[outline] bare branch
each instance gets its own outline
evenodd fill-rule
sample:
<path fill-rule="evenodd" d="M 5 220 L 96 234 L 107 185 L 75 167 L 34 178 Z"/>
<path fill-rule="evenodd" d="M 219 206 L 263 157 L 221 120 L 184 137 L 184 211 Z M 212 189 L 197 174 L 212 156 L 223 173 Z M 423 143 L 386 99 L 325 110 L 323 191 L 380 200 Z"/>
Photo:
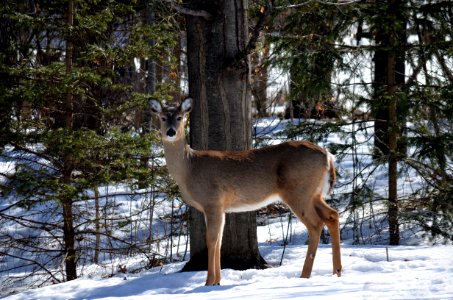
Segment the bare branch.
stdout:
<path fill-rule="evenodd" d="M 347 5 L 358 3 L 362 1 L 363 0 L 339 0 L 336 2 L 325 1 L 317 0 L 309 0 L 307 1 L 302 3 L 284 6 L 279 6 L 275 8 L 278 9 L 286 9 L 302 7 L 302 6 L 307 5 L 311 3 L 318 3 L 326 5 L 338 6 Z"/>
<path fill-rule="evenodd" d="M 177 4 L 174 1 L 170 0 L 166 0 L 166 2 L 170 3 L 170 8 L 180 13 L 185 15 L 196 16 L 201 17 L 208 21 L 211 21 L 213 18 L 211 14 L 206 11 L 202 10 L 195 10 L 184 7 Z"/>
<path fill-rule="evenodd" d="M 444 73 L 447 77 L 449 79 L 450 83 L 453 83 L 453 74 L 450 69 L 447 65 L 445 58 L 441 53 L 440 54 L 438 49 L 435 53 L 435 55 Z"/>
<path fill-rule="evenodd" d="M 49 276 L 57 282 L 61 282 L 61 280 L 55 277 L 53 273 L 42 264 L 36 260 L 31 259 L 23 257 L 17 256 L 11 253 L 7 253 L 0 251 L 0 255 L 14 258 L 26 261 L 32 264 L 36 265 L 48 274 L 49 274 Z"/>

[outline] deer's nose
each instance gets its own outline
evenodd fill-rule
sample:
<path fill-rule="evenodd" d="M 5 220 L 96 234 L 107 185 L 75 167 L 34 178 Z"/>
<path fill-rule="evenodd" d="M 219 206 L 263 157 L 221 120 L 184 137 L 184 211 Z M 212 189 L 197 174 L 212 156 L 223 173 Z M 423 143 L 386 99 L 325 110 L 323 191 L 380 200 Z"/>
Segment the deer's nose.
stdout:
<path fill-rule="evenodd" d="M 172 128 L 171 128 L 167 130 L 167 135 L 168 137 L 172 137 L 176 135 L 176 131 Z"/>

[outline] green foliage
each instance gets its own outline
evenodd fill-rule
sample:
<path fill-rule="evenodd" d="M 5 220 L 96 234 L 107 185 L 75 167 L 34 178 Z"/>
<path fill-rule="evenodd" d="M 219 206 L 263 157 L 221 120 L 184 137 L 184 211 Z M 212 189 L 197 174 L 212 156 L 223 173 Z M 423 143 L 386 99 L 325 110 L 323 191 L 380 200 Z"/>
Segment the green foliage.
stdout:
<path fill-rule="evenodd" d="M 39 14 L 27 14 L 14 8 L 21 7 L 25 11 L 37 8 L 22 4 L 7 3 L 2 9 L 6 18 L 20 35 L 28 36 L 29 45 L 11 42 L 10 47 L 17 49 L 21 55 L 19 61 L 3 64 L 1 71 L 10 83 L 2 85 L 4 93 L 0 96 L 0 102 L 5 108 L 2 113 L 2 121 L 9 124 L 9 132 L 2 132 L 3 144 L 10 143 L 24 146 L 30 143 L 42 143 L 46 149 L 36 155 L 44 155 L 57 170 L 62 170 L 65 157 L 70 156 L 73 170 L 81 169 L 88 182 L 93 182 L 91 177 L 100 176 L 99 182 L 105 182 L 109 177 L 118 180 L 129 177 L 139 171 L 132 171 L 140 165 L 132 161 L 139 160 L 138 156 L 146 155 L 145 149 L 149 150 L 152 138 L 146 135 L 138 136 L 130 132 L 121 133 L 118 129 L 122 124 L 124 114 L 131 114 L 136 109 L 147 109 L 146 95 L 135 92 L 131 94 L 133 83 L 130 78 L 122 79 L 124 68 L 134 68 L 134 58 L 141 57 L 156 59 L 162 56 L 162 51 L 170 52 L 175 44 L 175 35 L 167 33 L 171 25 L 165 23 L 149 25 L 130 22 L 140 6 L 113 1 L 107 3 L 78 1 L 75 10 L 75 26 L 69 30 L 61 17 L 65 16 L 65 6 L 57 1 L 43 4 L 39 9 Z M 69 74 L 64 63 L 65 40 L 69 34 L 75 42 L 73 67 Z M 68 94 L 74 96 L 74 111 L 66 111 L 63 104 Z M 66 128 L 62 127 L 64 116 L 73 113 L 74 128 Z M 30 108 L 29 116 L 23 114 L 24 104 Z M 4 58 L 11 52 L 9 48 L 1 52 Z M 110 171 L 103 171 L 106 165 L 111 165 Z M 154 42 L 154 47 L 148 42 L 151 38 Z"/>
<path fill-rule="evenodd" d="M 312 1 L 300 6 L 277 12 L 285 17 L 280 34 L 271 36 L 268 41 L 275 46 L 274 64 L 290 72 L 292 85 L 291 90 L 292 98 L 296 99 L 301 96 L 314 103 L 316 101 L 330 99 L 331 95 L 331 78 L 333 69 L 336 62 L 341 62 L 341 57 L 335 46 L 335 41 L 344 33 L 351 21 L 338 16 L 338 8 L 332 5 L 324 5 L 316 1 Z M 288 5 L 287 1 L 281 1 L 280 6 Z"/>
<path fill-rule="evenodd" d="M 453 52 L 452 2 L 446 1 L 364 1 L 346 4 L 335 1 L 276 1 L 273 21 L 275 26 L 265 40 L 273 46 L 272 64 L 290 72 L 290 99 L 294 110 L 300 102 L 300 108 L 307 111 L 304 116 L 310 116 L 309 110 L 317 103 L 333 98 L 337 112 L 341 110 L 342 120 L 355 122 L 370 121 L 371 127 L 376 118 L 384 122 L 382 128 L 375 127 L 374 140 L 384 141 L 384 148 L 377 147 L 374 154 L 383 153 L 371 164 L 385 166 L 390 155 L 385 153 L 389 131 L 398 132 L 397 147 L 400 168 L 406 168 L 424 179 L 422 185 L 407 199 L 401 199 L 400 216 L 402 222 L 417 223 L 435 238 L 439 236 L 452 240 L 447 228 L 451 228 L 453 213 L 451 198 L 453 146 L 452 126 L 453 104 L 451 61 Z M 307 121 L 292 127 L 286 133 L 290 139 L 301 136 L 319 143 L 329 132 L 336 131 L 333 124 L 331 130 L 320 123 Z M 389 103 L 396 102 L 397 123 L 388 126 Z M 332 151 L 340 154 L 347 151 L 353 151 L 357 144 L 349 145 L 331 145 Z M 391 56 L 395 63 L 394 86 L 388 79 L 388 61 Z M 354 140 L 355 131 L 343 133 L 345 140 Z M 353 113 L 357 111 L 365 112 L 359 121 Z"/>
<path fill-rule="evenodd" d="M 153 148 L 157 147 L 157 133 L 149 130 L 149 120 L 145 119 L 149 97 L 170 98 L 169 94 L 179 89 L 167 82 L 158 83 L 153 95 L 145 93 L 148 78 L 144 78 L 145 64 L 152 60 L 164 69 L 172 70 L 177 65 L 172 54 L 179 34 L 175 20 L 161 15 L 162 11 L 156 5 L 154 23 L 147 24 L 145 16 L 147 3 L 140 1 L 75 1 L 73 26 L 67 24 L 67 1 L 3 1 L 0 10 L 0 159 L 15 167 L 0 174 L 2 194 L 11 204 L 10 209 L 21 208 L 31 213 L 17 222 L 21 228 L 29 224 L 36 232 L 54 230 L 51 234 L 60 248 L 57 256 L 64 255 L 69 241 L 90 239 L 93 232 L 91 223 L 99 222 L 93 211 L 82 209 L 93 205 L 90 192 L 100 187 L 118 183 L 130 186 L 133 190 L 147 188 L 166 177 L 160 165 L 150 169 L 149 162 Z M 62 229 L 67 220 L 62 208 L 71 206 L 73 235 Z M 76 250 L 78 258 L 88 256 L 81 243 Z M 49 218 L 41 228 L 33 227 L 45 215 Z M 55 258 L 39 268 L 46 269 L 58 266 L 51 264 L 59 258 Z M 70 43 L 73 47 L 70 64 L 66 56 Z M 120 221 L 119 225 L 126 228 L 131 220 Z M 39 211 L 42 216 L 38 219 L 33 211 Z M 23 249 L 34 249 L 28 243 Z"/>
<path fill-rule="evenodd" d="M 301 138 L 315 143 L 319 143 L 324 141 L 330 134 L 334 133 L 339 133 L 341 125 L 339 124 L 322 122 L 312 121 L 307 121 L 296 124 L 290 124 L 287 128 L 282 134 L 289 139 Z"/>

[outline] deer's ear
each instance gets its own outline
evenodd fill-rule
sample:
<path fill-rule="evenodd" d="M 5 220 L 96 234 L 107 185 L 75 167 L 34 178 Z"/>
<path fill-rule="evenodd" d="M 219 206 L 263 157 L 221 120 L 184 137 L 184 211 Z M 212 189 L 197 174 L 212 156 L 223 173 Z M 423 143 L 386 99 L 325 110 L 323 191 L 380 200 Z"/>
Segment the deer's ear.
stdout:
<path fill-rule="evenodd" d="M 160 102 L 160 101 L 152 99 L 152 100 L 149 101 L 149 104 L 152 112 L 156 114 L 158 114 L 162 112 L 162 106 Z"/>
<path fill-rule="evenodd" d="M 193 100 L 193 99 L 189 97 L 185 99 L 184 99 L 180 106 L 182 114 L 183 113 L 188 113 L 192 110 Z"/>

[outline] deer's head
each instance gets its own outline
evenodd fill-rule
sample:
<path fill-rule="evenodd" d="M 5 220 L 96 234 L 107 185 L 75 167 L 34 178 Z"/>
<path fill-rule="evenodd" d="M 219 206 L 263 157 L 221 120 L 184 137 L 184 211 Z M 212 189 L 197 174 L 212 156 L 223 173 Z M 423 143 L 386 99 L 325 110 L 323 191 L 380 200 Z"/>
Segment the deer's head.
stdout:
<path fill-rule="evenodd" d="M 158 116 L 160 120 L 160 127 L 161 133 L 163 140 L 170 142 L 176 141 L 184 137 L 184 130 L 185 118 L 192 108 L 193 98 L 185 98 L 180 105 L 174 106 L 170 106 L 162 105 L 161 101 L 155 100 L 150 100 L 150 104 L 151 110 L 154 114 Z"/>

